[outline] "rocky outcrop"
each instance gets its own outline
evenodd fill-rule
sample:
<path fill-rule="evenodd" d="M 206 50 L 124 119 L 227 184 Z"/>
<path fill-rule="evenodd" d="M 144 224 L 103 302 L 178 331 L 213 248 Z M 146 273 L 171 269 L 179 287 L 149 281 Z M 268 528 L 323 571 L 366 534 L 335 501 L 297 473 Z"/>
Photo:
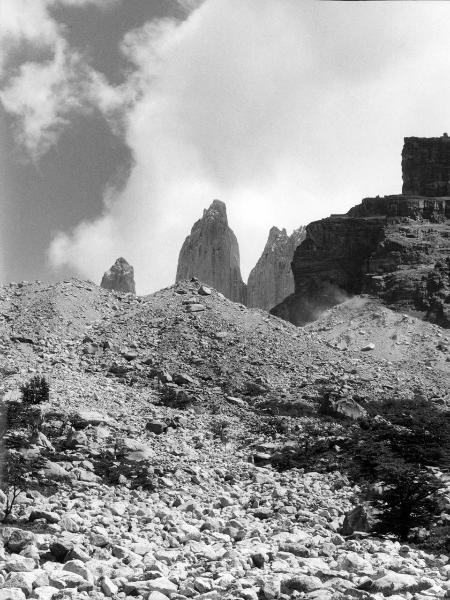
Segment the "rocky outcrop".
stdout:
<path fill-rule="evenodd" d="M 235 235 L 228 225 L 225 203 L 215 199 L 210 207 L 204 210 L 203 217 L 194 224 L 180 251 L 176 277 L 176 281 L 195 277 L 221 292 L 228 298 L 236 302 L 246 303 L 246 287 L 241 278 L 239 248 L 237 240 Z"/>
<path fill-rule="evenodd" d="M 134 269 L 123 257 L 119 257 L 109 270 L 104 273 L 101 283 L 101 288 L 127 293 L 135 293 Z"/>
<path fill-rule="evenodd" d="M 304 227 L 297 228 L 289 237 L 285 228 L 281 230 L 273 226 L 270 230 L 268 239 L 262 254 L 257 263 L 250 273 L 247 286 L 247 306 L 268 310 L 276 305 L 289 295 L 294 292 L 294 280 L 291 267 L 291 263 L 295 249 L 304 240 L 306 233 Z"/>
<path fill-rule="evenodd" d="M 423 317 L 450 328 L 450 197 L 428 197 L 404 194 L 365 199 L 345 215 L 335 215 L 312 223 L 306 227 L 306 239 L 295 251 L 292 266 L 295 283 L 295 292 L 272 310 L 273 314 L 300 325 L 315 319 L 320 312 L 340 302 L 350 295 L 365 293 L 376 295 L 394 308 L 419 311 Z M 428 148 L 427 140 L 415 142 L 419 156 L 410 157 L 412 138 L 405 138 L 404 163 L 405 187 L 411 186 L 406 164 L 420 164 L 423 148 Z M 428 173 L 428 164 L 417 172 Z M 423 160 L 427 160 L 429 153 L 425 153 Z M 430 143 L 433 149 L 435 142 L 433 138 Z M 450 169 L 450 152 L 447 163 Z M 435 181 L 434 192 L 439 187 Z"/>
<path fill-rule="evenodd" d="M 402 156 L 403 188 L 403 195 L 416 195 L 436 197 L 450 195 L 450 139 L 446 133 L 442 137 L 426 138 L 409 137 L 405 138 Z"/>

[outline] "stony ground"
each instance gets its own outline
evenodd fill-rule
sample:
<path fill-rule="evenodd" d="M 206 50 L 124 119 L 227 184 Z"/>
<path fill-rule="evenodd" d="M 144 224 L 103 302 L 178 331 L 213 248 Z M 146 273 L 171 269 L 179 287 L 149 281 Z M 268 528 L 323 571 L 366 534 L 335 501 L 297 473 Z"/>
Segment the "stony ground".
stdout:
<path fill-rule="evenodd" d="M 44 457 L 36 476 L 41 485 L 20 496 L 14 522 L 3 526 L 0 554 L 0 599 L 41 598 L 150 598 L 156 600 L 195 598 L 308 598 L 313 599 L 450 597 L 450 567 L 446 556 L 435 556 L 394 541 L 358 534 L 345 537 L 339 533 L 345 516 L 357 502 L 358 492 L 340 471 L 325 473 L 295 468 L 281 473 L 271 467 L 270 454 L 301 435 L 303 422 L 316 418 L 317 403 L 326 389 L 362 403 L 376 403 L 385 398 L 424 398 L 444 409 L 450 401 L 449 331 L 393 311 L 368 298 L 354 298 L 324 314 L 318 321 L 300 330 L 262 311 L 247 309 L 194 282 L 184 282 L 145 298 L 110 293 L 88 282 L 72 280 L 55 285 L 36 283 L 11 284 L 0 290 L 0 316 L 1 390 L 5 403 L 20 398 L 19 386 L 36 373 L 45 374 L 52 388 L 41 436 L 21 453 Z M 268 436 L 266 414 L 282 415 L 285 430 Z"/>

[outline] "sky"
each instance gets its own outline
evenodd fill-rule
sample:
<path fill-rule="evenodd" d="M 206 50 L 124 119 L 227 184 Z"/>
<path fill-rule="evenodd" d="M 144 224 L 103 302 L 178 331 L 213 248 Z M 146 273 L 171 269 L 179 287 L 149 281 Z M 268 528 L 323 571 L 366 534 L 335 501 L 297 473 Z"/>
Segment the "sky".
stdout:
<path fill-rule="evenodd" d="M 138 293 L 149 293 L 173 283 L 179 250 L 192 225 L 216 197 L 226 202 L 230 226 L 238 237 L 244 279 L 257 261 L 272 225 L 293 229 L 334 213 L 343 213 L 367 196 L 401 193 L 401 153 L 404 136 L 439 136 L 450 128 L 450 2 L 322 2 L 288 0 L 0 0 L 0 281 L 56 280 L 77 276 L 99 282 L 104 271 L 121 255 L 134 266 Z"/>

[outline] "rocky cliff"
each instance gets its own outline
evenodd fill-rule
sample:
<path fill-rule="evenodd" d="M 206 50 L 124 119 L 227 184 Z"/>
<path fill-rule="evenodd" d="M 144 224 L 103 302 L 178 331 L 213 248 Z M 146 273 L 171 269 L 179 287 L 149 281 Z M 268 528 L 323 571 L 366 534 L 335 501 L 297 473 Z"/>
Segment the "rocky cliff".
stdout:
<path fill-rule="evenodd" d="M 302 242 L 306 235 L 304 227 L 297 228 L 289 237 L 285 229 L 281 230 L 273 226 L 270 230 L 268 239 L 262 254 L 257 263 L 250 273 L 247 286 L 247 306 L 256 307 L 268 310 L 276 305 L 289 295 L 294 292 L 294 280 L 291 267 L 291 263 L 295 249 Z"/>
<path fill-rule="evenodd" d="M 119 257 L 109 270 L 104 273 L 101 283 L 101 287 L 107 289 L 127 293 L 135 293 L 134 269 L 123 257 Z"/>
<path fill-rule="evenodd" d="M 421 141 L 416 138 L 406 138 L 403 153 L 404 189 L 410 189 L 414 174 L 416 185 L 422 190 L 429 185 L 433 196 L 427 197 L 409 194 L 364 199 L 361 204 L 353 208 L 345 215 L 335 215 L 312 223 L 306 227 L 306 239 L 295 251 L 292 266 L 295 283 L 295 292 L 274 308 L 272 313 L 297 324 L 303 324 L 314 319 L 321 311 L 338 303 L 350 295 L 365 293 L 376 295 L 388 304 L 398 309 L 418 311 L 421 316 L 450 328 L 450 197 L 435 196 L 436 190 L 440 190 L 440 174 L 432 169 L 427 161 L 434 151 L 423 149 L 435 148 L 435 139 Z M 410 167 L 417 164 L 417 178 Z M 450 169 L 450 154 L 446 168 Z M 446 138 L 442 138 L 442 145 L 447 144 Z"/>
<path fill-rule="evenodd" d="M 402 192 L 406 195 L 416 194 L 423 196 L 443 196 L 450 195 L 450 139 L 446 133 L 441 137 L 427 138 L 405 137 L 402 157 L 403 187 Z"/>
<path fill-rule="evenodd" d="M 246 303 L 246 286 L 241 279 L 239 248 L 237 240 L 235 235 L 228 225 L 225 203 L 215 199 L 210 207 L 204 210 L 203 217 L 194 224 L 190 234 L 186 239 L 179 254 L 176 281 L 196 277 L 203 282 L 208 284 L 224 294 L 228 298 L 236 302 Z"/>

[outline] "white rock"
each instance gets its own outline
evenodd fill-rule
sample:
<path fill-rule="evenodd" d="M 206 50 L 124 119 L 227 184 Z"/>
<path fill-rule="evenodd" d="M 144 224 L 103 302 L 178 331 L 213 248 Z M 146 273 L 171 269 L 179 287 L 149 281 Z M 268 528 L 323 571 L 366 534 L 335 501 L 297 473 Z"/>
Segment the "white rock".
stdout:
<path fill-rule="evenodd" d="M 0 600 L 26 600 L 26 597 L 23 591 L 19 588 L 3 588 L 5 589 L 0 589 Z"/>
<path fill-rule="evenodd" d="M 101 587 L 103 591 L 106 596 L 113 596 L 117 594 L 119 589 L 117 585 L 108 577 L 104 576 L 101 581 Z"/>

